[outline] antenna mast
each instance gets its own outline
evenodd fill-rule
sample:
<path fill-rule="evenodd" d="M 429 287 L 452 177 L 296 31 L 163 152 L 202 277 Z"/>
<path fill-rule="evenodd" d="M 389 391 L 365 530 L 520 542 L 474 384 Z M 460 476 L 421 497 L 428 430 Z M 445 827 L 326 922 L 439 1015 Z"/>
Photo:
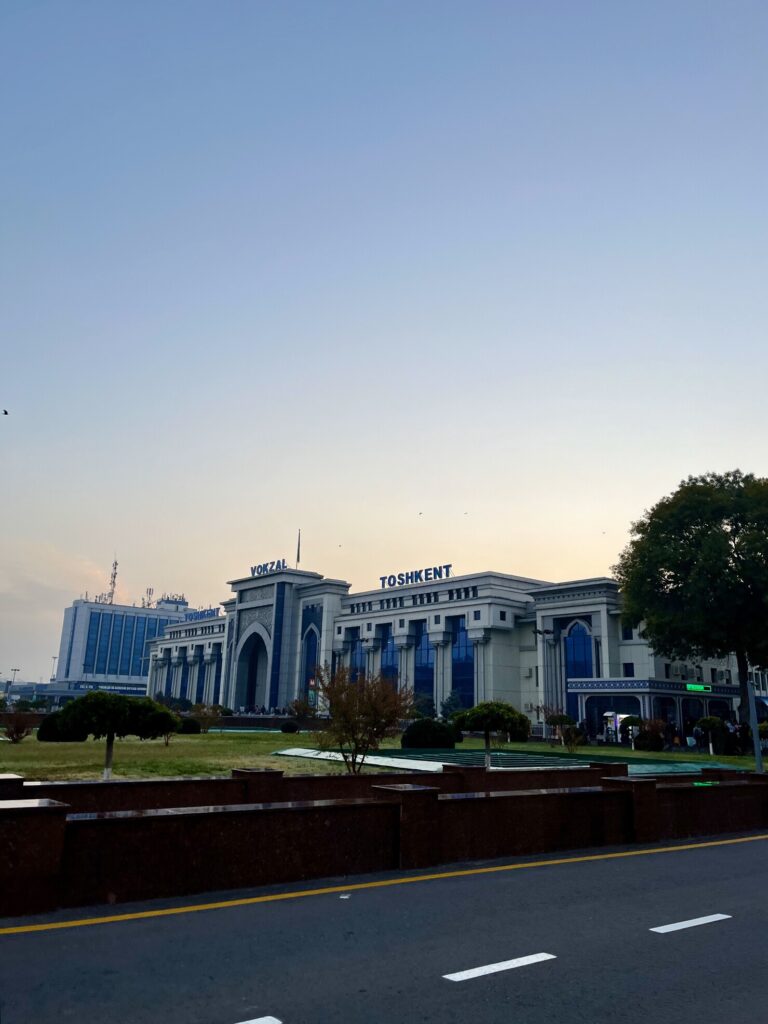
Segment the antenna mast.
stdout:
<path fill-rule="evenodd" d="M 112 568 L 109 583 L 109 590 L 106 596 L 106 603 L 110 605 L 114 603 L 114 598 L 116 586 L 118 563 L 116 557 L 112 564 Z"/>

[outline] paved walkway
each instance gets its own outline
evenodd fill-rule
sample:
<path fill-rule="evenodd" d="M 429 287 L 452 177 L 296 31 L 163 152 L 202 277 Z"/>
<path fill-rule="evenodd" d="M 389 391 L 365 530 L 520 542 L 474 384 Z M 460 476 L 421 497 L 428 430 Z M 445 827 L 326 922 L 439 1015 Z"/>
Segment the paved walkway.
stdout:
<path fill-rule="evenodd" d="M 481 766 L 484 762 L 484 751 L 480 749 L 462 751 L 408 750 L 388 749 L 384 752 L 367 756 L 365 762 L 371 766 L 412 771 L 440 772 L 444 763 L 464 766 Z M 585 767 L 599 760 L 580 757 L 551 756 L 535 753 L 493 751 L 491 755 L 491 770 L 533 770 L 540 769 Z M 683 762 L 643 760 L 633 761 L 617 756 L 616 760 L 627 760 L 629 775 L 658 775 L 699 773 L 703 767 L 714 768 L 732 768 L 732 766 L 713 762 Z M 307 748 L 290 748 L 274 752 L 278 755 L 332 761 L 343 761 L 340 753 Z"/>

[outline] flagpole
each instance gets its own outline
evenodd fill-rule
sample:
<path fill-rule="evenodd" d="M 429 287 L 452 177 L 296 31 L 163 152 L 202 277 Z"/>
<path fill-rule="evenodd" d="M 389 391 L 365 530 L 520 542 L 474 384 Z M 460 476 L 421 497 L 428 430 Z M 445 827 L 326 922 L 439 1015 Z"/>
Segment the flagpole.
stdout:
<path fill-rule="evenodd" d="M 297 547 L 296 564 L 296 568 L 298 569 L 300 562 L 300 555 L 301 535 L 301 531 L 299 528 L 298 533 Z"/>

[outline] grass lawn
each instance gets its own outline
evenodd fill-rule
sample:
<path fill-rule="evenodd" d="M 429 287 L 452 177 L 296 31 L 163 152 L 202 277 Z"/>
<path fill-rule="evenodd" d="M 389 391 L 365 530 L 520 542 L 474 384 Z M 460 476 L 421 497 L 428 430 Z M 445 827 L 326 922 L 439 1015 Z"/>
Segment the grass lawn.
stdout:
<path fill-rule="evenodd" d="M 318 741 L 312 731 L 298 734 L 233 732 L 202 735 L 175 735 L 167 748 L 162 739 L 147 741 L 130 738 L 115 741 L 113 775 L 124 778 L 227 774 L 235 767 L 277 768 L 288 774 L 333 774 L 345 771 L 344 766 L 332 762 L 274 756 L 274 751 L 296 746 L 315 747 Z M 89 740 L 82 743 L 40 743 L 31 735 L 19 744 L 0 742 L 0 773 L 17 773 L 31 780 L 84 779 L 101 777 L 104 758 L 104 741 Z M 710 762 L 709 756 L 688 752 L 650 755 L 624 748 L 579 747 L 575 757 L 580 761 L 658 760 Z M 569 756 L 564 748 L 536 742 L 505 744 L 493 749 L 544 755 Z M 741 768 L 754 768 L 754 759 L 716 756 L 715 761 Z M 458 749 L 477 749 L 483 746 L 482 740 L 468 737 Z M 385 742 L 382 749 L 400 745 L 399 737 Z"/>

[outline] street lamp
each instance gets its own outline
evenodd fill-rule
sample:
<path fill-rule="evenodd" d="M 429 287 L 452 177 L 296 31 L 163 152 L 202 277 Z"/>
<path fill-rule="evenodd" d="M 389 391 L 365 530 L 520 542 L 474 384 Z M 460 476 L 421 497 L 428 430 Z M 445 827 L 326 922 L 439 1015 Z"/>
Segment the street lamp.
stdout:
<path fill-rule="evenodd" d="M 13 673 L 12 684 L 16 684 L 15 683 L 16 674 L 21 670 L 18 668 L 12 668 L 11 671 Z"/>
<path fill-rule="evenodd" d="M 53 682 L 55 678 L 56 670 L 56 661 L 58 660 L 58 656 L 54 655 L 52 659 L 51 682 Z"/>

